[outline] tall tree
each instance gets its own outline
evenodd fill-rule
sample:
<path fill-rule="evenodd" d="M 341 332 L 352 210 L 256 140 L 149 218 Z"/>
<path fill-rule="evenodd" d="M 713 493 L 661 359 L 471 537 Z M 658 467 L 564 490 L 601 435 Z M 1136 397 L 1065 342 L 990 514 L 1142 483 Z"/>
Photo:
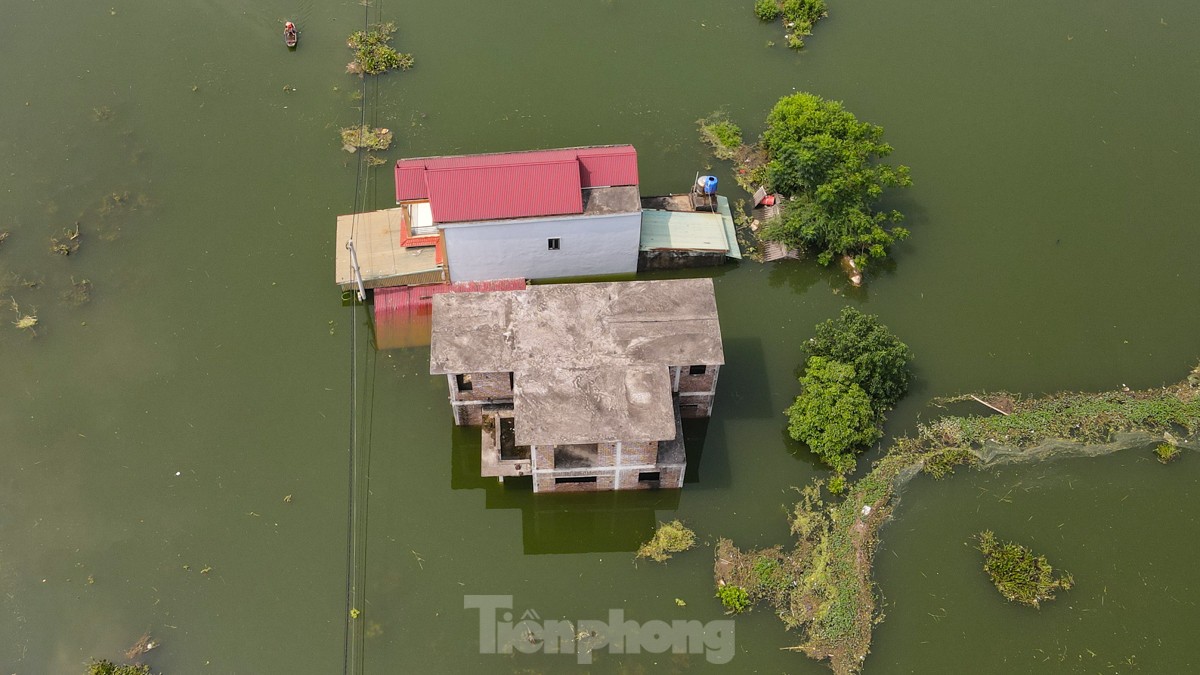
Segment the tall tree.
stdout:
<path fill-rule="evenodd" d="M 855 463 L 853 452 L 879 439 L 882 433 L 876 424 L 870 398 L 855 381 L 855 372 L 853 366 L 819 356 L 808 359 L 805 374 L 799 379 L 803 390 L 787 411 L 789 422 L 788 430 L 791 437 L 804 443 L 826 463 L 841 474 L 852 470 Z"/>
<path fill-rule="evenodd" d="M 811 355 L 838 361 L 852 366 L 855 373 L 854 382 L 860 386 L 871 399 L 878 413 L 890 408 L 907 392 L 911 374 L 907 364 L 913 355 L 908 347 L 873 315 L 865 314 L 853 307 L 844 307 L 838 318 L 825 321 L 816 326 L 816 335 L 805 343 L 805 349 Z"/>
<path fill-rule="evenodd" d="M 891 154 L 893 148 L 882 140 L 883 128 L 859 120 L 837 101 L 829 101 L 810 93 L 798 93 L 781 98 L 770 112 L 760 144 L 768 155 L 767 178 L 773 190 L 792 198 L 785 203 L 781 219 L 767 225 L 765 236 L 816 253 L 820 263 L 827 264 L 837 255 L 852 255 L 861 268 L 871 260 L 885 257 L 891 244 L 908 236 L 908 230 L 895 224 L 904 218 L 898 211 L 875 211 L 875 207 L 885 188 L 911 186 L 908 168 L 879 161 Z"/>

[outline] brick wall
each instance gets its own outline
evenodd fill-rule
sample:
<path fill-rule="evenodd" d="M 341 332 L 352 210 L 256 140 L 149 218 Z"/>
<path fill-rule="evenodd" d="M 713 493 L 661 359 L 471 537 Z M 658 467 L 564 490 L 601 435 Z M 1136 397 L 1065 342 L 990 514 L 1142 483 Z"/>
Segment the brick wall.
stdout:
<path fill-rule="evenodd" d="M 658 441 L 649 441 L 647 442 L 627 442 L 622 444 L 621 461 L 621 465 L 638 465 L 653 464 L 657 461 L 658 449 Z"/>
<path fill-rule="evenodd" d="M 690 375 L 690 366 L 684 365 L 680 371 L 678 392 L 709 392 L 713 391 L 719 368 L 719 366 L 707 366 L 705 374 L 699 375 Z"/>
<path fill-rule="evenodd" d="M 490 401 L 500 399 L 509 399 L 513 398 L 512 378 L 510 372 L 500 372 L 498 373 L 471 373 L 451 376 L 451 399 L 459 401 Z M 457 386 L 460 377 L 470 381 L 471 389 L 464 391 Z"/>

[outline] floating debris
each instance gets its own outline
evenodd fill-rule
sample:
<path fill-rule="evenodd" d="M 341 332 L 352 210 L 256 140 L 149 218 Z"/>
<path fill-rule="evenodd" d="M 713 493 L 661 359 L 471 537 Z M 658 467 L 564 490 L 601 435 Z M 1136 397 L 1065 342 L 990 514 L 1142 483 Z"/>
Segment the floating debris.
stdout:
<path fill-rule="evenodd" d="M 3 244 L 12 234 L 8 231 L 0 231 L 0 244 Z"/>
<path fill-rule="evenodd" d="M 93 288 L 92 283 L 89 279 L 84 279 L 77 281 L 71 276 L 71 285 L 60 294 L 60 299 L 66 304 L 73 307 L 78 307 L 90 302 Z"/>
<path fill-rule="evenodd" d="M 126 659 L 132 660 L 143 655 L 160 646 L 160 643 L 152 639 L 148 632 L 141 636 L 133 646 L 125 652 Z"/>
<path fill-rule="evenodd" d="M 65 229 L 61 237 L 51 237 L 51 252 L 64 256 L 68 256 L 75 253 L 79 250 L 80 242 L 80 230 L 79 225 L 77 222 L 74 231 Z"/>
<path fill-rule="evenodd" d="M 15 299 L 10 297 L 11 302 L 11 306 L 17 318 L 13 323 L 18 329 L 27 330 L 36 335 L 35 328 L 39 322 L 35 309 L 32 314 L 23 313 L 19 305 Z"/>
<path fill-rule="evenodd" d="M 393 134 L 388 128 L 370 128 L 367 124 L 356 127 L 349 127 L 339 130 L 344 150 L 351 153 L 356 152 L 359 147 L 378 151 L 385 150 L 392 144 Z"/>
<path fill-rule="evenodd" d="M 98 122 L 108 121 L 114 119 L 114 112 L 107 106 L 102 106 L 98 108 L 93 108 L 93 119 Z"/>

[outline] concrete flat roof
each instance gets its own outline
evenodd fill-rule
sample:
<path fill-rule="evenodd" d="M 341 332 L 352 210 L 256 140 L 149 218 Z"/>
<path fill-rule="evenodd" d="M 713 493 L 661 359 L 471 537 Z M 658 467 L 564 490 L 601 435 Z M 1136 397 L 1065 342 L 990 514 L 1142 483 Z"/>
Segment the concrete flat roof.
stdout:
<path fill-rule="evenodd" d="M 670 280 L 538 285 L 524 290 L 445 294 L 434 297 L 430 373 L 514 372 L 517 443 L 522 445 L 633 441 L 667 440 L 675 437 L 668 366 L 722 365 L 724 357 L 713 287 L 711 279 Z"/>

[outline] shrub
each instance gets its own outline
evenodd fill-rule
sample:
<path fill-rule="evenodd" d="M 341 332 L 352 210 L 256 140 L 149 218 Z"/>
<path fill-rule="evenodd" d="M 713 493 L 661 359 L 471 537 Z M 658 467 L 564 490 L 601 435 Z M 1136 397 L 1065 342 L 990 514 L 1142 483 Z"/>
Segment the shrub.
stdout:
<path fill-rule="evenodd" d="M 1170 463 L 1179 457 L 1181 451 L 1175 446 L 1169 443 L 1162 443 L 1155 448 L 1155 454 L 1158 460 L 1164 464 Z"/>
<path fill-rule="evenodd" d="M 782 11 L 775 0 L 756 0 L 754 7 L 754 13 L 761 21 L 770 22 L 778 18 Z"/>
<path fill-rule="evenodd" d="M 746 589 L 732 584 L 718 586 L 716 595 L 721 601 L 728 613 L 737 614 L 744 612 L 751 606 L 749 595 Z"/>

